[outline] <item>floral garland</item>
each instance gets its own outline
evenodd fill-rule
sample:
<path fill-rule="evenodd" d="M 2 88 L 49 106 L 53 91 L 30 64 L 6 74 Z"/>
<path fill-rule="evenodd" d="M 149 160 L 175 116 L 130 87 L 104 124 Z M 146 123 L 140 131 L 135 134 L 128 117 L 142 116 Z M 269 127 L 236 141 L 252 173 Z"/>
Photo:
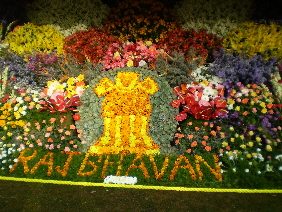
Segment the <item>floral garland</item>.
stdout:
<path fill-rule="evenodd" d="M 130 83 L 133 76 L 140 75 L 140 81 L 143 81 L 143 85 L 149 89 L 149 82 L 153 79 L 159 87 L 159 89 L 154 95 L 150 95 L 150 98 L 152 110 L 149 122 L 148 117 L 144 116 L 136 121 L 141 122 L 137 125 L 144 123 L 148 123 L 148 126 L 144 125 L 141 125 L 143 130 L 148 129 L 148 132 L 152 139 L 160 148 L 160 152 L 167 153 L 171 152 L 170 141 L 173 137 L 173 132 L 176 130 L 177 124 L 173 116 L 177 114 L 177 109 L 170 107 L 169 103 L 173 98 L 173 94 L 168 84 L 161 78 L 152 72 L 150 70 L 138 67 L 128 67 L 126 68 L 117 68 L 103 73 L 95 79 L 90 82 L 89 88 L 86 89 L 81 99 L 83 103 L 78 109 L 81 119 L 76 122 L 77 128 L 83 130 L 82 138 L 90 145 L 99 140 L 103 133 L 105 124 L 108 125 L 107 121 L 111 122 L 110 119 L 102 119 L 103 117 L 110 116 L 111 113 L 103 114 L 102 109 L 103 107 L 107 107 L 103 102 L 107 97 L 98 96 L 103 94 L 98 92 L 103 84 L 110 89 L 112 89 L 111 85 L 115 80 L 117 75 L 120 71 L 125 73 L 129 72 L 134 74 L 125 74 L 124 83 Z M 115 123 L 121 125 L 120 135 L 120 139 L 126 138 L 129 131 L 125 128 L 123 129 L 124 126 L 131 126 L 127 123 L 134 123 L 134 116 L 129 116 L 126 120 L 121 120 L 120 117 L 115 118 Z M 128 105 L 128 110 L 134 110 L 134 105 Z M 119 96 L 114 98 L 121 103 L 119 99 L 124 97 Z M 94 87 L 97 91 L 96 93 L 92 92 Z M 100 81 L 101 85 L 97 87 Z M 119 126 L 117 124 L 115 131 Z M 126 91 L 124 91 L 124 95 L 126 95 Z M 151 77 L 146 79 L 147 76 Z M 118 80 L 116 83 L 120 83 Z M 104 92 L 108 92 L 106 89 Z M 152 90 L 153 93 L 156 92 Z"/>

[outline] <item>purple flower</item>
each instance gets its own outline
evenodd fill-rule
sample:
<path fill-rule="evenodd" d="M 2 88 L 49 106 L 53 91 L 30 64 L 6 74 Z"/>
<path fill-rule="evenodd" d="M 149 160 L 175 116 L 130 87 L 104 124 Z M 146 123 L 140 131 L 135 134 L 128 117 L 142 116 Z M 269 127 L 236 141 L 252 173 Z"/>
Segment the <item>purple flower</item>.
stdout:
<path fill-rule="evenodd" d="M 251 58 L 245 58 L 240 55 L 232 55 L 226 54 L 224 49 L 221 49 L 221 56 L 217 57 L 217 59 L 212 63 L 210 67 L 213 73 L 217 76 L 225 80 L 224 85 L 226 85 L 226 89 L 229 89 L 231 85 L 235 85 L 239 82 L 244 85 L 251 84 L 255 84 L 259 85 L 266 82 L 270 79 L 270 74 L 276 71 L 276 67 L 278 62 L 277 60 L 273 58 L 268 61 L 264 61 L 260 55 L 256 55 Z"/>

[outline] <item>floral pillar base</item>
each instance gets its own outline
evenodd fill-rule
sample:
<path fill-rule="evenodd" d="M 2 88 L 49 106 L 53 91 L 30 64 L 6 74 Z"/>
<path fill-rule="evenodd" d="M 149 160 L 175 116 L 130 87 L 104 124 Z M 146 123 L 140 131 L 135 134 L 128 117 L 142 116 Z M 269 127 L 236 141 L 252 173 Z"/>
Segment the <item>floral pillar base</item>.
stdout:
<path fill-rule="evenodd" d="M 102 116 L 104 120 L 104 130 L 103 134 L 93 146 L 91 146 L 89 152 L 99 154 L 137 153 L 144 154 L 154 154 L 159 153 L 159 147 L 148 133 L 149 127 L 149 121 L 152 109 L 149 96 L 154 94 L 159 89 L 157 84 L 152 78 L 146 77 L 141 83 L 139 80 L 140 74 L 133 72 L 118 72 L 115 85 L 109 78 L 103 78 L 98 85 L 95 86 L 94 91 L 99 97 L 106 95 L 102 105 Z"/>

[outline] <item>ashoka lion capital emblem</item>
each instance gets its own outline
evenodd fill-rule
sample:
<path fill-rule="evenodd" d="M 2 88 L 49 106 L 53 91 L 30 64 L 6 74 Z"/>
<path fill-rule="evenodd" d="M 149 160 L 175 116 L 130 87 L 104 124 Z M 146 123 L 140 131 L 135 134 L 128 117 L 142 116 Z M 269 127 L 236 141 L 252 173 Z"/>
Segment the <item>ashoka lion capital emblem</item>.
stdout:
<path fill-rule="evenodd" d="M 102 105 L 102 117 L 104 121 L 104 130 L 102 136 L 91 146 L 89 151 L 90 153 L 105 154 L 132 153 L 149 154 L 159 153 L 159 147 L 148 133 L 150 116 L 152 111 L 149 95 L 152 95 L 159 90 L 158 84 L 150 77 L 146 77 L 143 81 L 140 81 L 140 75 L 135 72 L 118 72 L 116 79 L 114 84 L 109 78 L 103 78 L 94 88 L 94 92 L 100 97 L 105 96 Z"/>

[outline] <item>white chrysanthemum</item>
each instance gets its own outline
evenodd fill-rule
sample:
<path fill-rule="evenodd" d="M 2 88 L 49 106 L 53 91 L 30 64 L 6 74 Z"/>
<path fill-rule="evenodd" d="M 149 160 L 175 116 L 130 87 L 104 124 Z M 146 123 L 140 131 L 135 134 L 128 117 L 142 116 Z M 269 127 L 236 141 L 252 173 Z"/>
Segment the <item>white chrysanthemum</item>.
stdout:
<path fill-rule="evenodd" d="M 217 97 L 218 95 L 218 91 L 217 90 L 210 87 L 205 87 L 204 92 L 203 90 L 203 95 L 206 95 L 212 97 Z"/>
<path fill-rule="evenodd" d="M 249 93 L 249 89 L 245 88 L 246 89 L 242 89 L 241 92 L 243 94 Z"/>
<path fill-rule="evenodd" d="M 21 104 L 25 102 L 24 101 L 22 97 L 18 97 L 17 96 L 16 101 Z"/>
<path fill-rule="evenodd" d="M 201 100 L 207 101 L 207 103 L 210 99 L 211 98 L 207 95 L 203 95 L 201 98 Z"/>

